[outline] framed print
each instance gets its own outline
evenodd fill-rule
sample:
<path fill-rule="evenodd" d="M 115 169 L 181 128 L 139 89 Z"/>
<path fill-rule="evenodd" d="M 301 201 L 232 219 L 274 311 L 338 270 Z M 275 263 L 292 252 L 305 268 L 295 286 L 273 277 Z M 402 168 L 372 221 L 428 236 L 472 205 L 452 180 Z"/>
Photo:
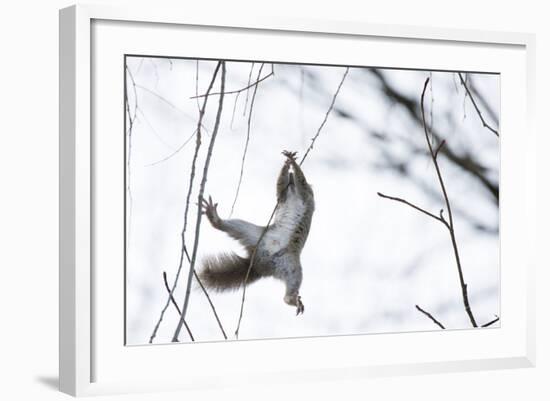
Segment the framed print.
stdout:
<path fill-rule="evenodd" d="M 529 35 L 345 23 L 201 16 L 142 9 L 116 9 L 100 6 L 73 6 L 60 12 L 60 390 L 75 395 L 199 388 L 259 383 L 534 366 L 533 267 L 537 260 L 530 249 L 535 229 L 534 134 L 529 126 L 533 109 L 533 37 Z"/>

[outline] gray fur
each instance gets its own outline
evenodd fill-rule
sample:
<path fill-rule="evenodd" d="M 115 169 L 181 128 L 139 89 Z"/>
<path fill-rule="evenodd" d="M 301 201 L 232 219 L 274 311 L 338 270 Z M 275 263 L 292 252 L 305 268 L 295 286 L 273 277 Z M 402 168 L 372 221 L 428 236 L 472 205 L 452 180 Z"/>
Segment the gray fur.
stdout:
<path fill-rule="evenodd" d="M 202 283 L 208 288 L 218 291 L 235 290 L 242 286 L 250 264 L 250 259 L 241 257 L 233 252 L 231 253 L 224 253 L 204 259 L 202 268 L 199 274 Z M 261 277 L 252 269 L 246 283 L 254 282 Z"/>
<path fill-rule="evenodd" d="M 267 229 L 258 247 L 247 284 L 263 277 L 272 276 L 284 282 L 286 286 L 284 300 L 289 305 L 296 306 L 297 314 L 302 313 L 304 309 L 299 292 L 302 281 L 302 269 L 300 261 L 300 255 L 308 236 L 314 210 L 314 201 L 313 192 L 295 158 L 295 153 L 283 152 L 287 158 L 280 172 L 277 182 L 277 191 L 278 207 L 272 223 Z M 219 291 L 238 288 L 242 283 L 250 265 L 250 257 L 262 233 L 265 228 L 237 219 L 222 220 L 217 213 L 217 205 L 210 200 L 203 202 L 205 212 L 213 227 L 225 232 L 244 246 L 249 255 L 246 259 L 234 254 L 224 254 L 206 259 L 199 274 L 205 286 Z"/>

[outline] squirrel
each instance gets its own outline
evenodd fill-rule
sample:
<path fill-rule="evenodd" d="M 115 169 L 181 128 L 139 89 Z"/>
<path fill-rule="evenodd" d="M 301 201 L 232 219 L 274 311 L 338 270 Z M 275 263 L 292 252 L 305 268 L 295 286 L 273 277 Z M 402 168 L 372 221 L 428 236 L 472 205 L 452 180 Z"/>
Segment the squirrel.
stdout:
<path fill-rule="evenodd" d="M 277 207 L 271 224 L 267 228 L 238 219 L 220 219 L 217 210 L 218 204 L 213 202 L 210 196 L 208 201 L 202 199 L 203 214 L 205 214 L 213 227 L 224 232 L 244 246 L 247 256 L 242 257 L 233 252 L 205 258 L 199 271 L 199 277 L 206 288 L 219 291 L 234 290 L 242 286 L 250 266 L 250 258 L 254 255 L 254 260 L 247 279 L 247 285 L 264 277 L 273 277 L 284 282 L 286 287 L 284 303 L 296 307 L 296 315 L 304 313 L 304 306 L 299 291 L 302 281 L 302 270 L 300 256 L 309 233 L 315 206 L 313 192 L 296 160 L 296 152 L 283 151 L 282 153 L 286 158 L 278 177 L 276 186 L 277 198 Z M 254 250 L 257 245 L 255 255 Z"/>

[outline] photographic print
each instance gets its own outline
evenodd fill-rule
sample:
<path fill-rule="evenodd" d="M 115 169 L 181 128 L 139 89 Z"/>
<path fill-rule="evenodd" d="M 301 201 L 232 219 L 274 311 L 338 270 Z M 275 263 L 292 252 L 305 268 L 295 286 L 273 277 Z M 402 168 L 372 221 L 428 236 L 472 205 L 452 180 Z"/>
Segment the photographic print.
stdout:
<path fill-rule="evenodd" d="M 500 327 L 499 217 L 500 131 L 500 75 L 467 71 L 433 71 L 361 66 L 300 64 L 257 60 L 244 61 L 127 55 L 124 62 L 125 176 L 125 316 L 125 345 L 390 333 L 466 329 L 486 330 Z"/>

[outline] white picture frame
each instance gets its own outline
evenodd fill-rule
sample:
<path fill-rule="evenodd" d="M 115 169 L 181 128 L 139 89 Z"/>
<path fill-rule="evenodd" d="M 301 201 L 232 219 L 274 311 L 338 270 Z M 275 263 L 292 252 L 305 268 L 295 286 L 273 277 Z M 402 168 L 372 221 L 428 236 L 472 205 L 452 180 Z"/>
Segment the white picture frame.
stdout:
<path fill-rule="evenodd" d="M 532 127 L 534 107 L 534 36 L 527 34 L 427 28 L 422 27 L 374 25 L 365 23 L 226 16 L 195 15 L 185 10 L 167 10 L 150 7 L 115 8 L 107 6 L 79 5 L 60 10 L 60 390 L 75 396 L 101 394 L 202 388 L 231 385 L 245 385 L 247 381 L 288 383 L 294 380 L 328 380 L 332 378 L 347 378 L 535 366 L 534 285 L 535 253 L 531 251 L 534 243 L 536 213 L 535 194 L 535 134 Z M 97 144 L 93 139 L 94 113 L 92 78 L 98 67 L 95 51 L 122 52 L 125 45 L 122 31 L 131 29 L 133 39 L 142 41 L 129 47 L 154 46 L 163 35 L 173 35 L 178 29 L 184 32 L 186 27 L 199 27 L 205 32 L 240 32 L 244 38 L 254 34 L 271 35 L 275 45 L 279 39 L 277 34 L 293 35 L 328 41 L 332 36 L 347 40 L 383 40 L 389 43 L 405 42 L 410 46 L 436 46 L 442 53 L 452 45 L 454 52 L 494 49 L 493 70 L 503 71 L 502 142 L 502 188 L 501 218 L 503 234 L 501 245 L 503 265 L 516 265 L 516 270 L 504 268 L 502 276 L 502 313 L 513 317 L 502 321 L 502 328 L 480 332 L 470 330 L 444 333 L 418 333 L 345 336 L 324 338 L 171 345 L 151 347 L 125 347 L 122 333 L 117 334 L 121 305 L 114 307 L 112 316 L 104 315 L 94 291 L 101 291 L 103 300 L 116 305 L 121 287 L 104 285 L 104 276 L 94 273 L 99 257 L 95 254 L 94 237 L 103 226 L 98 220 L 94 177 L 102 167 L 98 153 L 107 150 L 110 144 Z M 383 66 L 398 65 L 407 57 L 407 51 L 400 54 L 388 54 Z M 466 56 L 462 62 L 472 70 L 483 70 L 482 61 Z M 416 61 L 417 68 L 433 68 L 433 61 L 426 57 Z M 288 352 L 297 360 L 287 367 L 279 357 Z M 205 362 L 210 354 L 219 356 L 220 362 L 213 366 Z M 154 26 L 162 28 L 141 37 L 140 30 Z M 94 29 L 104 23 L 107 29 L 98 33 L 97 41 L 93 41 Z M 398 356 L 382 352 L 390 345 Z M 431 348 L 420 354 L 418 348 L 428 344 Z M 507 111 L 513 106 L 519 107 L 512 117 Z M 170 51 L 170 44 L 166 42 L 160 52 Z M 513 190 L 515 185 L 522 185 L 523 191 Z M 107 47 L 105 37 L 112 43 Z"/>

